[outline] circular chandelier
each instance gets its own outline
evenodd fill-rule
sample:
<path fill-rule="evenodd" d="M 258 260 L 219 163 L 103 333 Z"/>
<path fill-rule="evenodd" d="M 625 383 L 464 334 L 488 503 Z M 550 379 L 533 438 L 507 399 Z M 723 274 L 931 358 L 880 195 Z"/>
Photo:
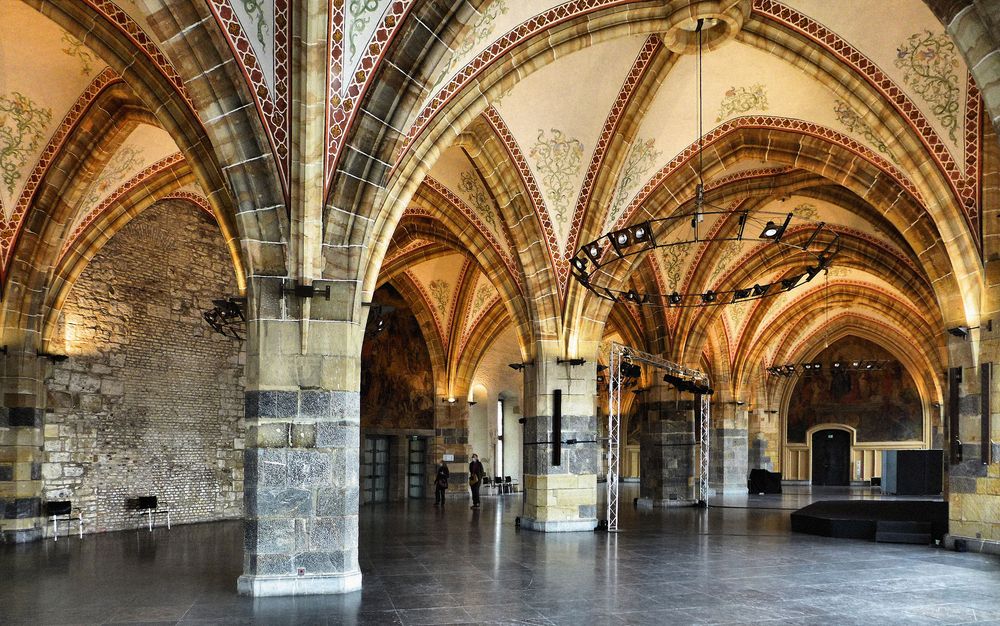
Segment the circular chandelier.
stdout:
<path fill-rule="evenodd" d="M 822 271 L 826 270 L 840 249 L 839 235 L 824 223 L 796 218 L 793 214 L 724 210 L 706 203 L 704 197 L 703 163 L 702 64 L 703 31 L 717 24 L 709 18 L 700 18 L 693 24 L 697 43 L 697 99 L 698 155 L 695 212 L 650 220 L 607 233 L 583 245 L 575 254 L 571 261 L 572 274 L 577 281 L 601 298 L 617 302 L 669 307 L 693 307 L 716 306 L 773 296 L 790 290 L 811 280 Z M 635 255 L 644 254 L 654 249 L 693 244 L 719 244 L 754 240 L 796 256 L 792 263 L 803 261 L 796 270 L 773 282 L 755 282 L 724 290 L 659 293 L 617 288 L 624 280 L 623 272 L 610 271 L 615 264 Z M 732 228 L 718 228 L 714 237 L 705 238 L 699 237 L 699 227 L 707 219 L 731 221 Z M 759 237 L 744 237 L 749 226 L 751 235 L 761 227 Z"/>
<path fill-rule="evenodd" d="M 680 308 L 724 305 L 777 295 L 809 282 L 827 268 L 840 250 L 840 236 L 824 223 L 797 218 L 790 214 L 725 210 L 707 211 L 699 210 L 692 213 L 650 220 L 608 233 L 582 246 L 571 260 L 573 277 L 598 297 L 618 302 Z M 729 242 L 755 242 L 763 246 L 773 246 L 783 254 L 794 254 L 800 267 L 774 282 L 759 281 L 731 288 L 701 292 L 673 291 L 669 293 L 643 292 L 614 286 L 623 281 L 613 270 L 615 265 L 630 257 L 656 249 L 693 244 L 720 245 Z M 707 219 L 725 220 L 733 225 L 729 236 L 699 237 L 699 224 Z"/>

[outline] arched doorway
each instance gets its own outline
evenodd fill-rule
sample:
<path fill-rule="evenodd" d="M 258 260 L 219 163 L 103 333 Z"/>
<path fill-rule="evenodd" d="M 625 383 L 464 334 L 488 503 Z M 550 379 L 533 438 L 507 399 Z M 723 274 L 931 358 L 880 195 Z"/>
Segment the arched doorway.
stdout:
<path fill-rule="evenodd" d="M 851 437 L 849 431 L 838 429 L 824 429 L 813 432 L 811 440 L 812 472 L 812 486 L 848 486 L 850 482 L 850 467 Z"/>

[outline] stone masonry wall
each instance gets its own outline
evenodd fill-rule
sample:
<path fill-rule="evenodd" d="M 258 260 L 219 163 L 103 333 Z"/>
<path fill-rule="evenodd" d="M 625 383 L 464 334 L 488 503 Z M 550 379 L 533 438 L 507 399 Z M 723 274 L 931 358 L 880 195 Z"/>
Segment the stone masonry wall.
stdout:
<path fill-rule="evenodd" d="M 170 510 L 173 524 L 243 516 L 244 381 L 241 343 L 214 333 L 202 318 L 202 311 L 213 306 L 211 301 L 238 293 L 233 268 L 216 223 L 184 202 L 164 202 L 149 209 L 114 236 L 81 274 L 64 306 L 51 352 L 69 354 L 69 359 L 51 366 L 44 430 L 44 495 L 47 500 L 70 499 L 84 510 L 86 532 L 131 528 L 137 520 L 125 511 L 125 499 L 143 495 L 156 495 Z"/>

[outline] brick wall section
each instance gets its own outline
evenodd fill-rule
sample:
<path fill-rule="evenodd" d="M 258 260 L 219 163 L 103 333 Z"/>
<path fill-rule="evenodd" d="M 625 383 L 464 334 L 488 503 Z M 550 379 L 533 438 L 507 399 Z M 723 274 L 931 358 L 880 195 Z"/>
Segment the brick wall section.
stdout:
<path fill-rule="evenodd" d="M 125 498 L 156 494 L 171 510 L 174 524 L 243 516 L 243 355 L 240 342 L 214 334 L 202 318 L 202 311 L 212 307 L 212 300 L 236 294 L 237 288 L 230 259 L 215 222 L 184 204 L 168 203 L 152 207 L 114 236 L 82 273 L 65 304 L 52 352 L 69 354 L 71 358 L 52 367 L 44 432 L 44 497 L 49 500 L 70 499 L 84 510 L 87 531 L 117 530 L 135 524 L 124 509 Z"/>

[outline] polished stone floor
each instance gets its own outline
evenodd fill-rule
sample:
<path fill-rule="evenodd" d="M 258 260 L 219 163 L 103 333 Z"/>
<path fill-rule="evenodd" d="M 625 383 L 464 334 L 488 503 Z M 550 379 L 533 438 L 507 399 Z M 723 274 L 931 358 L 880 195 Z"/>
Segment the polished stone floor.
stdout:
<path fill-rule="evenodd" d="M 0 624 L 201 623 L 320 624 L 569 624 L 700 624 L 704 623 L 875 624 L 1000 623 L 1000 558 L 920 546 L 892 545 L 791 534 L 787 509 L 823 495 L 795 490 L 785 495 L 746 498 L 708 509 L 637 510 L 627 505 L 621 513 L 622 532 L 548 535 L 516 530 L 512 521 L 520 512 L 521 496 L 483 497 L 483 509 L 471 512 L 465 499 L 451 500 L 442 511 L 426 501 L 364 507 L 360 518 L 364 591 L 344 596 L 253 600 L 235 595 L 235 581 L 241 569 L 241 524 L 230 522 L 88 536 L 17 546 L 0 546 L 0 572 L 15 574 L 0 583 Z M 631 485 L 624 487 L 621 501 L 632 503 Z"/>

